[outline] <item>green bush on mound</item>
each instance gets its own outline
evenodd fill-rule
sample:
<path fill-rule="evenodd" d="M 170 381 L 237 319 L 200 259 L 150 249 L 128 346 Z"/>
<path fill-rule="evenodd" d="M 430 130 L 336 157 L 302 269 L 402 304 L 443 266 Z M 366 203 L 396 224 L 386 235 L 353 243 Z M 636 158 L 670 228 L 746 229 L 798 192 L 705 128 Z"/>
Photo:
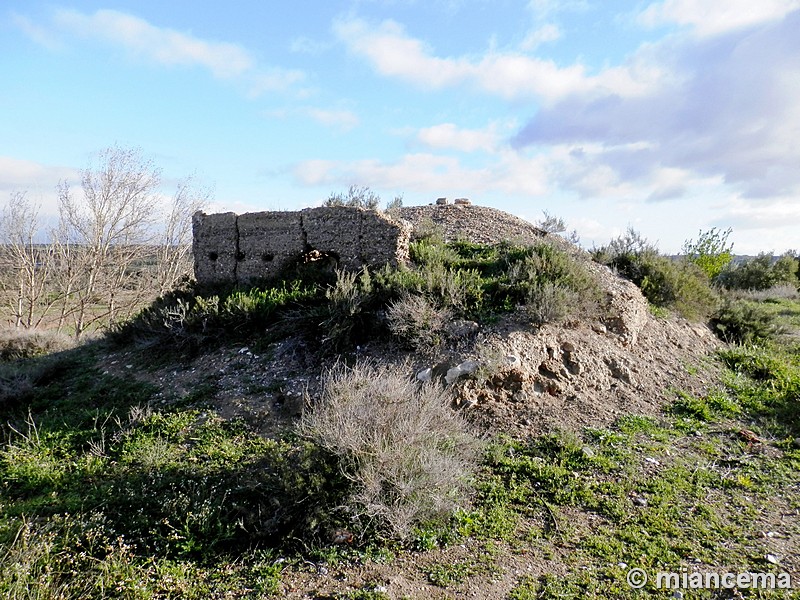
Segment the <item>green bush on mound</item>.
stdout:
<path fill-rule="evenodd" d="M 593 251 L 595 260 L 610 267 L 623 276 L 636 284 L 650 303 L 657 307 L 673 309 L 688 319 L 701 319 L 710 315 L 716 308 L 718 299 L 705 272 L 697 265 L 685 259 L 674 259 L 660 254 L 656 246 L 649 242 L 633 229 L 628 229 L 627 233 L 611 241 L 607 246 Z"/>
<path fill-rule="evenodd" d="M 465 318 L 478 321 L 490 320 L 500 313 L 522 308 L 536 326 L 594 312 L 601 296 L 597 282 L 581 262 L 545 240 L 532 245 L 506 243 L 485 245 L 462 242 L 446 243 L 432 236 L 411 243 L 411 264 L 352 272 L 336 270 L 325 273 L 309 272 L 300 265 L 286 274 L 288 278 L 244 288 L 238 287 L 178 290 L 160 299 L 112 332 L 112 338 L 122 345 L 137 342 L 170 346 L 183 353 L 229 340 L 274 337 L 285 331 L 299 332 L 317 340 L 321 350 L 338 352 L 391 332 L 402 341 L 420 349 L 427 344 L 437 345 L 442 339 L 440 332 L 450 318 Z"/>

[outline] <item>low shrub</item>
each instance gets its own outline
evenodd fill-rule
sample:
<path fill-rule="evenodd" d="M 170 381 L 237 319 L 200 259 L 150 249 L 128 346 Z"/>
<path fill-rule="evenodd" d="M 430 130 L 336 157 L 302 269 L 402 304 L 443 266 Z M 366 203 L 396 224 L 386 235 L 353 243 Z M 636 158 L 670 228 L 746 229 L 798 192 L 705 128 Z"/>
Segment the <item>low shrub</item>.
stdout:
<path fill-rule="evenodd" d="M 507 249 L 503 258 L 509 262 L 508 272 L 509 291 L 514 298 L 522 302 L 532 321 L 538 325 L 563 319 L 579 314 L 591 314 L 596 311 L 600 292 L 596 282 L 585 268 L 564 252 L 547 243 L 540 243 L 515 256 Z"/>
<path fill-rule="evenodd" d="M 426 238 L 412 242 L 409 248 L 409 256 L 413 263 L 422 267 L 426 266 L 437 265 L 451 266 L 457 264 L 460 258 L 458 253 L 449 245 L 431 238 Z"/>
<path fill-rule="evenodd" d="M 792 300 L 796 300 L 800 299 L 800 289 L 794 286 L 786 284 L 780 284 L 764 290 L 740 290 L 729 292 L 737 297 L 744 299 L 758 302 L 767 301 Z"/>
<path fill-rule="evenodd" d="M 717 228 L 713 228 L 707 231 L 700 231 L 697 241 L 687 239 L 682 248 L 682 254 L 685 259 L 695 264 L 713 281 L 731 262 L 733 245 L 728 243 L 728 239 L 732 231 L 731 227 L 723 231 Z"/>
<path fill-rule="evenodd" d="M 320 398 L 302 417 L 301 431 L 314 442 L 338 457 L 342 471 L 355 487 L 345 506 L 353 525 L 363 530 L 373 529 L 403 540 L 411 535 L 414 524 L 445 518 L 466 502 L 471 492 L 471 479 L 477 467 L 478 442 L 468 431 L 465 422 L 449 408 L 449 400 L 441 389 L 431 384 L 419 386 L 390 367 L 358 363 L 351 368 L 339 365 L 327 373 Z"/>
<path fill-rule="evenodd" d="M 378 209 L 381 201 L 380 196 L 367 186 L 351 185 L 346 193 L 331 193 L 329 197 L 322 204 L 328 207 L 353 207 L 374 210 Z"/>
<path fill-rule="evenodd" d="M 316 336 L 321 334 L 321 347 L 325 350 L 338 351 L 361 340 L 370 338 L 376 327 L 376 316 L 373 310 L 375 300 L 373 292 L 373 279 L 366 267 L 358 273 L 337 270 L 335 283 L 325 290 L 325 302 L 301 309 L 293 313 L 288 319 L 300 325 L 310 334 Z"/>
<path fill-rule="evenodd" d="M 452 317 L 450 309 L 438 307 L 425 296 L 406 293 L 399 299 L 389 304 L 386 314 L 390 331 L 397 337 L 419 351 L 427 351 L 432 350 L 440 346 L 443 340 L 442 330 Z"/>
<path fill-rule="evenodd" d="M 716 334 L 724 341 L 731 343 L 745 344 L 763 342 L 773 339 L 781 330 L 775 315 L 757 303 L 742 299 L 726 299 L 720 308 L 712 317 L 710 323 Z"/>
<path fill-rule="evenodd" d="M 110 340 L 120 345 L 132 343 L 169 345 L 180 350 L 191 350 L 204 345 L 216 343 L 223 339 L 234 339 L 264 330 L 268 326 L 278 321 L 280 314 L 290 307 L 315 301 L 320 295 L 319 287 L 305 285 L 298 281 L 277 283 L 273 286 L 214 290 L 179 290 L 158 299 L 130 320 L 115 327 L 110 333 Z"/>
<path fill-rule="evenodd" d="M 477 270 L 449 266 L 446 262 L 437 260 L 415 268 L 402 267 L 394 269 L 386 267 L 376 273 L 374 290 L 376 302 L 385 304 L 398 299 L 405 294 L 422 295 L 462 316 L 477 312 L 483 303 L 485 294 L 484 287 L 485 282 Z"/>
<path fill-rule="evenodd" d="M 560 284 L 549 282 L 532 284 L 528 289 L 524 310 L 534 324 L 541 325 L 547 323 L 560 321 L 578 313 L 582 303 L 580 295 L 574 290 Z"/>

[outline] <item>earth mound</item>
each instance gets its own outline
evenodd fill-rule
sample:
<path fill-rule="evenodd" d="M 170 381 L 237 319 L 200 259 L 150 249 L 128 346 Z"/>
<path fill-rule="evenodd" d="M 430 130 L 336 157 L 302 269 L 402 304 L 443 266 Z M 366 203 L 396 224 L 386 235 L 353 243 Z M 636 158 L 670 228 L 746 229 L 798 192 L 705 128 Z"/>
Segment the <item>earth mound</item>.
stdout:
<path fill-rule="evenodd" d="M 485 430 L 523 436 L 555 428 L 568 429 L 608 425 L 621 413 L 657 414 L 674 396 L 674 388 L 699 394 L 714 380 L 714 364 L 704 358 L 720 344 L 708 327 L 677 317 L 655 317 L 637 286 L 591 260 L 589 254 L 556 235 L 548 234 L 523 219 L 489 207 L 457 205 L 402 207 L 400 216 L 412 224 L 417 234 L 433 223 L 448 241 L 461 240 L 488 245 L 508 241 L 530 244 L 545 239 L 566 251 L 590 271 L 602 290 L 601 310 L 563 323 L 534 327 L 521 311 L 513 312 L 493 323 L 455 322 L 448 328 L 447 343 L 435 353 L 414 353 L 389 340 L 375 339 L 341 356 L 321 355 L 316 345 L 300 336 L 289 336 L 256 353 L 245 347 L 223 349 L 195 358 L 185 370 L 159 374 L 160 382 L 169 381 L 174 388 L 192 389 L 200 376 L 214 379 L 214 403 L 222 415 L 246 418 L 267 433 L 280 431 L 300 416 L 305 397 L 315 398 L 324 371 L 340 360 L 366 360 L 390 365 L 413 378 L 430 368 L 430 375 L 451 388 L 455 405 Z M 447 371 L 465 363 L 473 366 L 460 376 L 446 380 Z"/>

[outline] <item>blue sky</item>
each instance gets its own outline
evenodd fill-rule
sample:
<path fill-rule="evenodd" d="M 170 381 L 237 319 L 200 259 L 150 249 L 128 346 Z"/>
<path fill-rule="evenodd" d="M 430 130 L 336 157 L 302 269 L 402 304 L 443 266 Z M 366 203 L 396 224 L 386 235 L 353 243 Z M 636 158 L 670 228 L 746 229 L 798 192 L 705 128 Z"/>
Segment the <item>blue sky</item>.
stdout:
<path fill-rule="evenodd" d="M 24 0 L 5 0 L 0 13 L 0 205 L 13 191 L 26 190 L 47 215 L 55 211 L 55 186 L 61 178 L 77 183 L 80 171 L 97 151 L 114 144 L 139 147 L 163 169 L 166 194 L 177 179 L 190 174 L 215 190 L 215 208 L 237 211 L 291 209 L 314 205 L 351 184 L 370 186 L 386 200 L 403 193 L 405 204 L 426 204 L 438 197 L 463 197 L 537 221 L 545 211 L 564 218 L 586 245 L 601 244 L 630 225 L 671 253 L 702 229 L 732 226 L 736 253 L 800 248 L 800 0 L 670 0 L 631 2 L 607 0 L 355 0 L 348 2 L 75 1 L 61 4 Z"/>

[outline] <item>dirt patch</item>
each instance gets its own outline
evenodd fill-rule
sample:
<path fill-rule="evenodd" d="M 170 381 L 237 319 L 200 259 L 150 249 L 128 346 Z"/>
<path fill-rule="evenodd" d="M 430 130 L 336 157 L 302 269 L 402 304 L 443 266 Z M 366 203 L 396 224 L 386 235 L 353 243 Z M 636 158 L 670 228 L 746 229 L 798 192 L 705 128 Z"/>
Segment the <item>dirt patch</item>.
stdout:
<path fill-rule="evenodd" d="M 488 430 L 501 431 L 517 436 L 557 429 L 576 430 L 586 426 L 607 426 L 622 414 L 657 415 L 669 401 L 674 400 L 674 389 L 701 395 L 716 379 L 718 367 L 705 357 L 720 345 L 708 328 L 677 319 L 661 320 L 651 318 L 637 334 L 636 344 L 626 343 L 625 338 L 602 328 L 579 323 L 572 327 L 545 327 L 538 331 L 515 328 L 511 325 L 487 332 L 477 347 L 480 353 L 491 356 L 495 362 L 486 375 L 461 382 L 456 386 L 457 403 L 465 407 L 473 419 Z"/>

